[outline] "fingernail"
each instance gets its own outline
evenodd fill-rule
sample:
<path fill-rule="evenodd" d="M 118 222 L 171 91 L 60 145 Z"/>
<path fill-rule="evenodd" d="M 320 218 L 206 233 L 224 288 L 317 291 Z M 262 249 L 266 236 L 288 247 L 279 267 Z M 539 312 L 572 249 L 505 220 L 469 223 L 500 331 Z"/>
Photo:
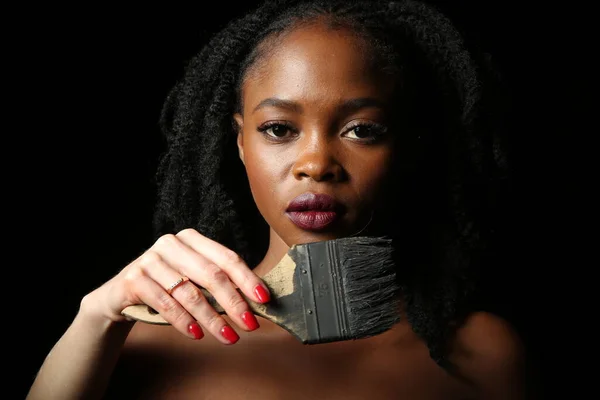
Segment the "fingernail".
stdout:
<path fill-rule="evenodd" d="M 259 301 L 259 302 L 264 303 L 268 302 L 270 299 L 270 295 L 268 291 L 261 285 L 260 284 L 255 287 L 254 292 Z"/>
<path fill-rule="evenodd" d="M 232 344 L 236 343 L 239 339 L 239 337 L 237 333 L 236 333 L 234 329 L 227 325 L 220 330 L 221 335 L 231 344 Z"/>
<path fill-rule="evenodd" d="M 254 330 L 259 328 L 259 324 L 255 316 L 252 312 L 248 311 L 245 311 L 241 316 L 242 319 L 245 324 L 250 330 Z"/>
<path fill-rule="evenodd" d="M 203 338 L 204 335 L 203 332 L 198 323 L 194 322 L 195 323 L 191 323 L 188 327 L 188 332 L 190 332 L 194 337 L 194 339 L 198 340 L 202 338 Z"/>

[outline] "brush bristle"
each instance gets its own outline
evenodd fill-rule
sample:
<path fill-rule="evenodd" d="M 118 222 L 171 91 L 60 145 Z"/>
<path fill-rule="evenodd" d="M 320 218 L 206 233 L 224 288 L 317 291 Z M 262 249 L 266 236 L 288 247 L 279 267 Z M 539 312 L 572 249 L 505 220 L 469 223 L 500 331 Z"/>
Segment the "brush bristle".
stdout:
<path fill-rule="evenodd" d="M 393 258 L 393 248 L 391 239 L 379 237 L 349 237 L 335 240 L 338 253 L 348 325 L 350 331 L 349 336 L 356 338 L 363 338 L 376 335 L 388 330 L 400 320 L 399 285 L 396 276 L 396 268 Z"/>

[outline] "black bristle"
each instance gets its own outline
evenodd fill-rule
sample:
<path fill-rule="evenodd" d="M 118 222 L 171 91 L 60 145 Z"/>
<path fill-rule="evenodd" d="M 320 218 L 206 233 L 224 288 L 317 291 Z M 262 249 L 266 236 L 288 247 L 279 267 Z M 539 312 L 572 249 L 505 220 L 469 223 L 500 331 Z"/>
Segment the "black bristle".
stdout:
<path fill-rule="evenodd" d="M 396 268 L 393 258 L 393 248 L 391 239 L 380 237 L 349 237 L 335 240 L 339 255 L 343 289 L 350 332 L 350 336 L 357 338 L 363 338 L 379 334 L 387 330 L 400 321 L 400 288 L 396 276 Z"/>

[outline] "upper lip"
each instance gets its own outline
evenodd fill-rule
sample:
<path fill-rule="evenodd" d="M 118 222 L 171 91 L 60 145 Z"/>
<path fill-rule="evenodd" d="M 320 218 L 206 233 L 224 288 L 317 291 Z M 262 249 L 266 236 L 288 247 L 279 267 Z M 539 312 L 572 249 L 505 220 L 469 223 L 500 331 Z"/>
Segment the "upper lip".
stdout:
<path fill-rule="evenodd" d="M 332 196 L 326 194 L 312 193 L 303 193 L 295 198 L 290 202 L 286 211 L 290 212 L 311 211 L 336 211 L 340 205 Z"/>

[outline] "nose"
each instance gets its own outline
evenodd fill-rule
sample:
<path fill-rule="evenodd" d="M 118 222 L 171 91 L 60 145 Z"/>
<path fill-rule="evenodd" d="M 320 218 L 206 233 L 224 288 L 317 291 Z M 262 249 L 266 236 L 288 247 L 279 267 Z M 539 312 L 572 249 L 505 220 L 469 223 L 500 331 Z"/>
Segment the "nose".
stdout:
<path fill-rule="evenodd" d="M 341 165 L 335 156 L 335 145 L 326 138 L 322 137 L 320 138 L 306 138 L 300 141 L 298 154 L 292 170 L 294 177 L 299 180 L 308 178 L 318 182 L 327 181 L 337 182 L 343 180 L 344 171 Z"/>

